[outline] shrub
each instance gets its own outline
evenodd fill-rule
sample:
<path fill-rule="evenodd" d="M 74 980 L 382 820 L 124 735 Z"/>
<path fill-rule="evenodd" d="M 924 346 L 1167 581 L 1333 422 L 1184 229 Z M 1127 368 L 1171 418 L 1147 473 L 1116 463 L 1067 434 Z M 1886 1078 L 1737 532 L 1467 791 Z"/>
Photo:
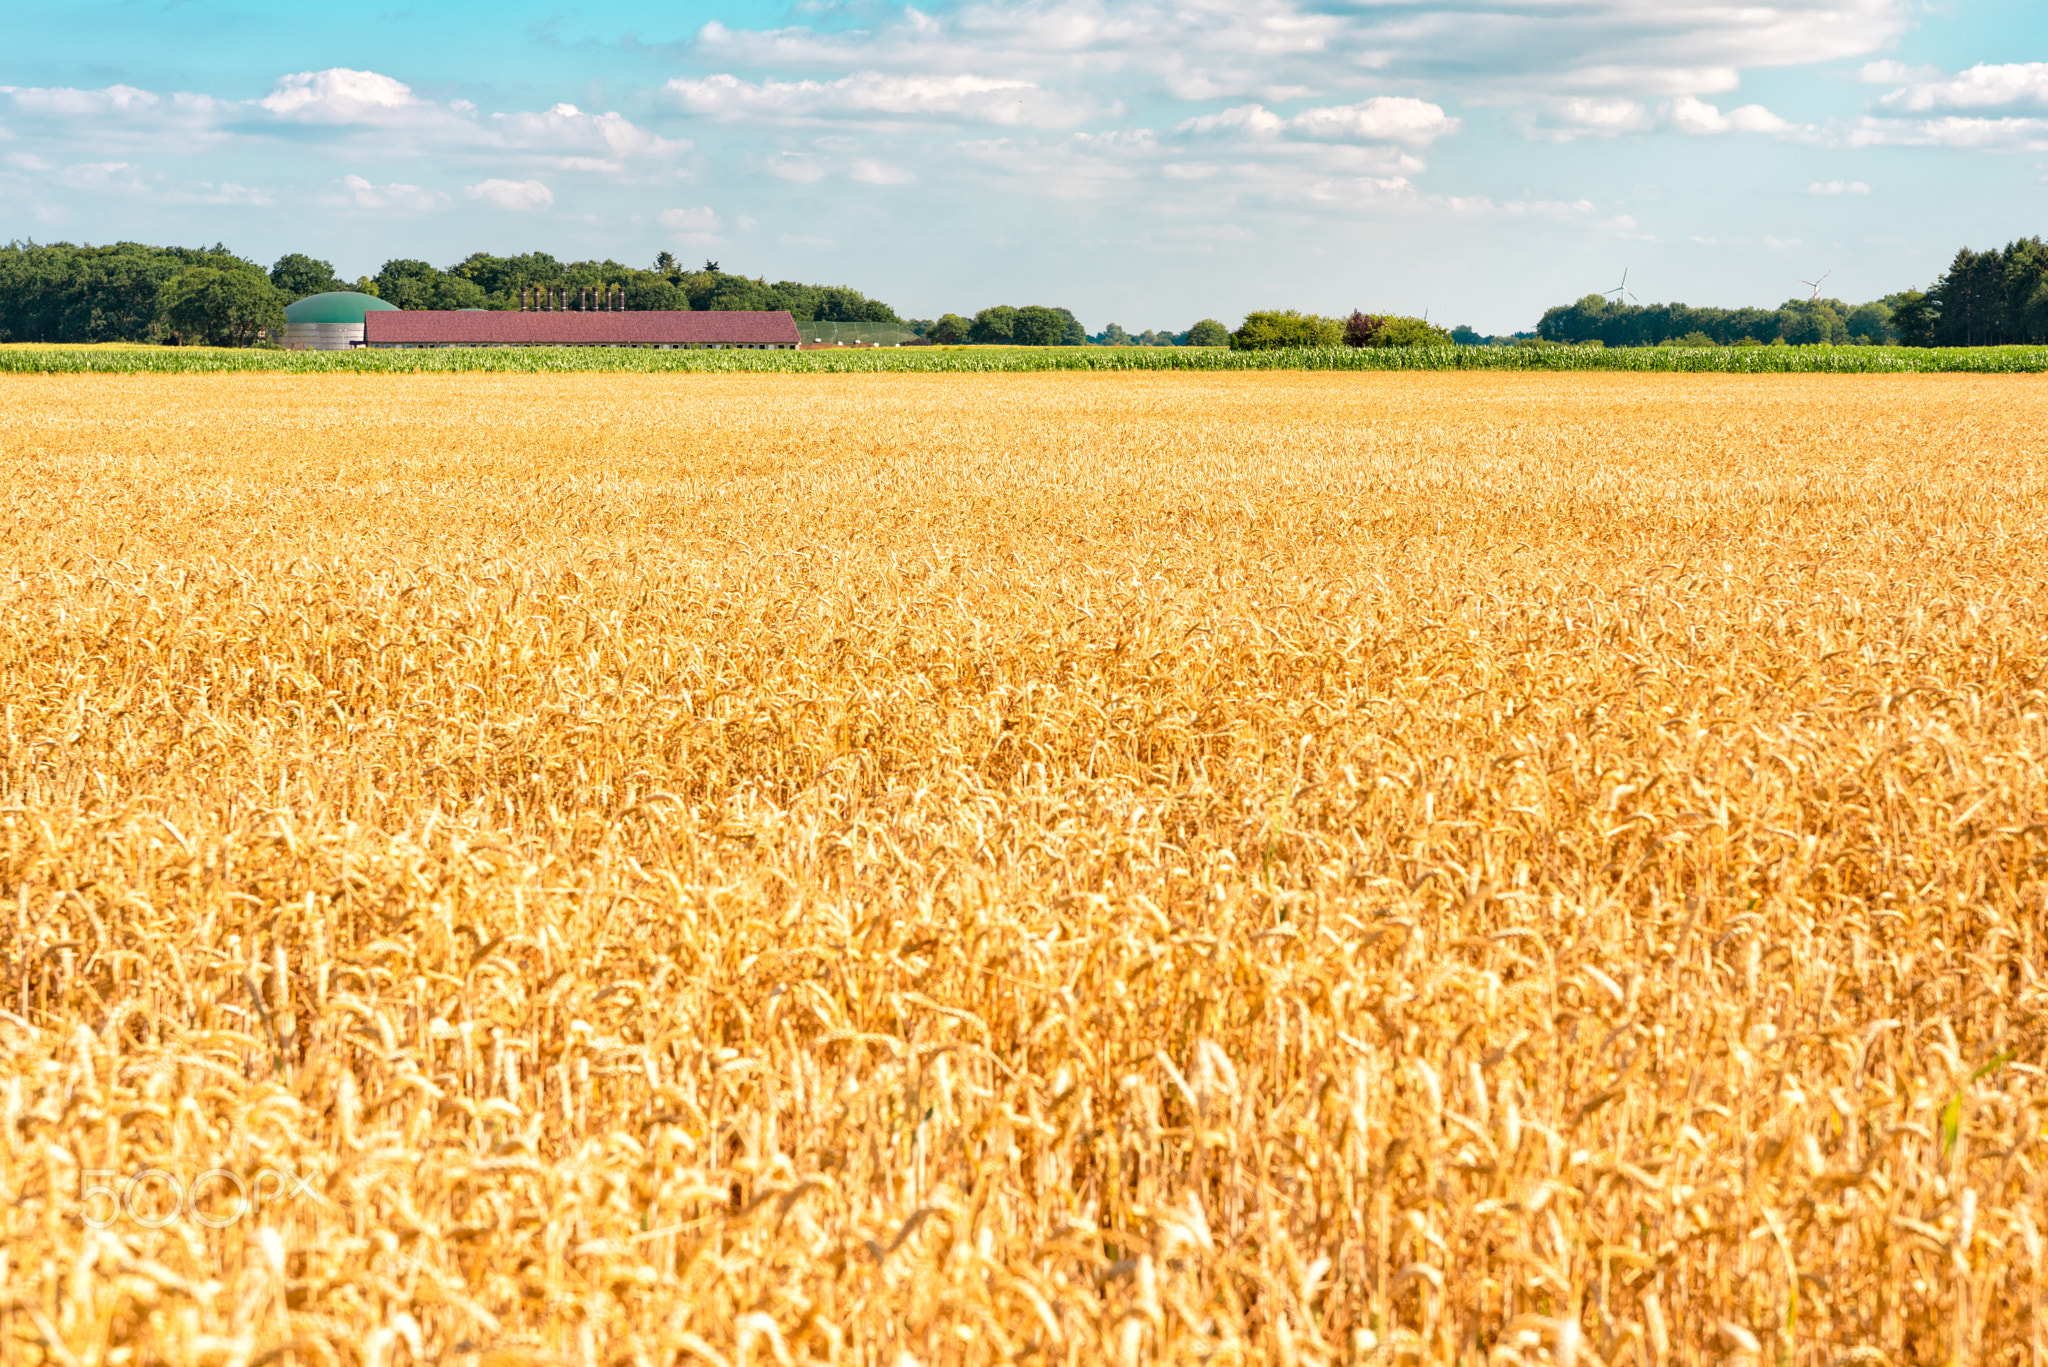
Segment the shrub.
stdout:
<path fill-rule="evenodd" d="M 1194 347 L 1221 347 L 1231 345 L 1231 336 L 1227 328 L 1215 319 L 1204 319 L 1193 325 L 1186 335 L 1186 345 Z"/>
<path fill-rule="evenodd" d="M 1230 336 L 1230 346 L 1236 350 L 1270 350 L 1295 347 L 1328 347 L 1340 345 L 1343 340 L 1343 325 L 1337 320 L 1292 310 L 1273 310 L 1249 313 L 1239 330 Z"/>
<path fill-rule="evenodd" d="M 1368 345 L 1379 347 L 1445 346 L 1456 344 L 1450 333 L 1422 319 L 1397 316 L 1389 316 L 1379 319 Z"/>
<path fill-rule="evenodd" d="M 1374 344 L 1372 339 L 1381 329 L 1385 320 L 1379 317 L 1364 314 L 1355 309 L 1345 323 L 1343 337 L 1344 344 L 1353 347 L 1362 347 Z"/>

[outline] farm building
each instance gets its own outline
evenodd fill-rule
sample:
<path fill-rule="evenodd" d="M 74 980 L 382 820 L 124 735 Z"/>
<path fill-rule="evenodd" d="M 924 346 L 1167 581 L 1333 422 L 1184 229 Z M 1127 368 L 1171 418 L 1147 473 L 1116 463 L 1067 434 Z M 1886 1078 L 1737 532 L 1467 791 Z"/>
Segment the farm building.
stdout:
<path fill-rule="evenodd" d="M 579 346 L 740 349 L 795 349 L 801 340 L 795 323 L 787 311 L 443 311 L 411 310 L 372 313 L 366 321 L 365 344 L 373 348 L 513 346 Z"/>
<path fill-rule="evenodd" d="M 334 291 L 307 296 L 286 306 L 284 343 L 287 347 L 310 350 L 346 350 L 364 345 L 364 320 L 371 313 L 396 312 L 395 306 L 367 294 L 348 291 Z"/>

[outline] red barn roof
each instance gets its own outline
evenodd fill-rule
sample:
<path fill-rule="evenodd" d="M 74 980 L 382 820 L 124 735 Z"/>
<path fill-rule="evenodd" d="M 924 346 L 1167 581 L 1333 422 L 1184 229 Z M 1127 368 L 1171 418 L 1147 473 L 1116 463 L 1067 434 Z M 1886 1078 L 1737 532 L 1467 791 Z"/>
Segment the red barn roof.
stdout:
<path fill-rule="evenodd" d="M 796 325 L 787 311 L 569 311 L 535 312 L 410 310 L 366 313 L 365 343 L 369 346 L 501 345 L 620 346 L 795 346 L 801 341 Z"/>

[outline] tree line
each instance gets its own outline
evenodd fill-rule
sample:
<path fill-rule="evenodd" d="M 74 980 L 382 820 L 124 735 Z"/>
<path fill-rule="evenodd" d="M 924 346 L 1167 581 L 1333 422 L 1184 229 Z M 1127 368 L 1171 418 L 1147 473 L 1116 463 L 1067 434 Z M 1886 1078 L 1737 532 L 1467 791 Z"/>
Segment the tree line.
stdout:
<path fill-rule="evenodd" d="M 0 248 L 0 341 L 80 342 L 159 341 L 244 347 L 282 330 L 284 306 L 297 299 L 332 290 L 360 290 L 405 309 L 515 309 L 527 289 L 621 289 L 629 310 L 787 310 L 795 320 L 893 325 L 926 344 L 1231 346 L 1249 350 L 1284 346 L 1549 343 L 1617 346 L 1787 344 L 1973 346 L 2048 342 L 2048 247 L 2038 235 L 1983 252 L 1962 249 L 1932 286 L 1854 305 L 1832 298 L 1791 299 L 1774 309 L 1623 303 L 1595 293 L 1545 311 L 1534 333 L 1487 339 L 1463 325 L 1448 333 L 1424 320 L 1355 313 L 1349 321 L 1289 310 L 1253 312 L 1235 333 L 1209 318 L 1180 333 L 1157 330 L 1134 336 L 1113 323 L 1091 337 L 1069 308 L 997 305 L 968 316 L 949 312 L 936 319 L 901 319 L 891 307 L 852 288 L 729 274 L 713 260 L 691 270 L 664 252 L 646 269 L 607 260 L 565 262 L 538 251 L 509 257 L 477 252 L 446 268 L 416 259 L 387 260 L 375 275 L 344 283 L 327 261 L 289 252 L 267 270 L 218 243 L 211 248 L 15 243 Z"/>
<path fill-rule="evenodd" d="M 404 309 L 517 309 L 525 289 L 560 287 L 579 300 L 582 289 L 621 286 L 628 308 L 672 310 L 788 310 L 796 321 L 901 323 L 892 307 L 849 287 L 761 279 L 726 273 L 715 261 L 688 270 L 664 252 L 648 270 L 608 261 L 563 262 L 540 252 L 504 257 L 478 252 L 445 269 L 413 258 L 388 260 L 375 275 L 344 282 L 329 263 L 298 252 L 284 255 L 267 270 L 219 244 L 209 248 L 160 247 L 129 242 L 101 246 L 12 242 L 0 248 L 0 341 L 82 343 L 123 341 L 245 346 L 283 330 L 285 306 L 309 295 L 338 290 L 366 292 Z"/>
<path fill-rule="evenodd" d="M 1949 269 L 1924 291 L 1906 290 L 1853 306 L 1836 298 L 1791 299 L 1774 309 L 1693 307 L 1682 303 L 1642 305 L 1624 303 L 1595 293 L 1544 312 L 1535 335 L 1545 342 L 1615 346 L 1814 344 L 1844 345 L 1975 346 L 2048 342 L 2048 247 L 2039 236 L 2016 240 L 2000 250 L 1959 250 Z"/>

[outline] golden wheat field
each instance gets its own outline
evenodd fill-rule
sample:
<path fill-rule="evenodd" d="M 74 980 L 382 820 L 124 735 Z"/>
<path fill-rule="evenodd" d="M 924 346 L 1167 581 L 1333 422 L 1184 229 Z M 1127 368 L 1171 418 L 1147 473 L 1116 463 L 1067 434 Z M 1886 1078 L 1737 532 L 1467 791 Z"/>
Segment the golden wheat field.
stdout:
<path fill-rule="evenodd" d="M 2048 390 L 2038 378 L 1253 374 L 1249 375 L 10 378 L 0 382 L 0 1362 L 302 1367 L 1093 1363 L 2042 1364 L 2048 1145 Z"/>

